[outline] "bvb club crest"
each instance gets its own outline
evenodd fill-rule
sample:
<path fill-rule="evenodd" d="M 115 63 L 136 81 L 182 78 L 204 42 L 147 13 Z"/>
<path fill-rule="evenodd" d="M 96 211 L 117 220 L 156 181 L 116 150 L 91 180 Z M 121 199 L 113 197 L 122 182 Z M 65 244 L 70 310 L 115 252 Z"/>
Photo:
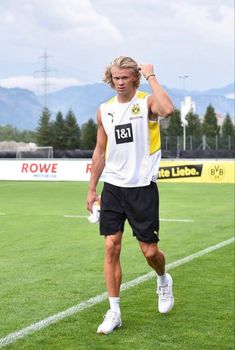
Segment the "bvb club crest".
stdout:
<path fill-rule="evenodd" d="M 138 104 L 135 104 L 133 105 L 131 110 L 132 114 L 136 115 L 140 113 L 140 108 Z"/>

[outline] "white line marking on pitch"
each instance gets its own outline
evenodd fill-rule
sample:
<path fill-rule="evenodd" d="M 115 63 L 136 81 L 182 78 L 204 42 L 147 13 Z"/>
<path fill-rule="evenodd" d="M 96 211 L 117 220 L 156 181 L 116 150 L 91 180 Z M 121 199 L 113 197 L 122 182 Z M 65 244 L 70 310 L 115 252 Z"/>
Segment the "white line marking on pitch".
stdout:
<path fill-rule="evenodd" d="M 170 219 L 160 218 L 160 221 L 169 222 L 183 222 L 190 223 L 194 222 L 194 220 L 188 219 Z"/>
<path fill-rule="evenodd" d="M 160 218 L 160 221 L 169 222 L 181 222 L 190 223 L 194 222 L 194 220 L 188 219 L 172 219 Z M 64 215 L 65 218 L 88 218 L 88 216 L 82 215 Z"/>
<path fill-rule="evenodd" d="M 18 331 L 11 333 L 4 337 L 0 339 L 0 348 L 8 345 L 30 334 L 40 330 L 65 318 L 73 315 L 100 303 L 108 298 L 107 292 L 101 294 L 80 303 L 64 311 L 55 314 Z M 174 262 L 170 263 L 166 265 L 167 270 L 169 270 L 182 265 L 202 256 L 232 243 L 235 241 L 234 237 L 209 247 L 194 254 L 185 257 Z M 121 291 L 126 290 L 146 281 L 156 276 L 156 272 L 152 271 L 151 272 L 121 285 Z"/>
<path fill-rule="evenodd" d="M 65 218 L 88 218 L 88 216 L 82 215 L 64 215 Z"/>

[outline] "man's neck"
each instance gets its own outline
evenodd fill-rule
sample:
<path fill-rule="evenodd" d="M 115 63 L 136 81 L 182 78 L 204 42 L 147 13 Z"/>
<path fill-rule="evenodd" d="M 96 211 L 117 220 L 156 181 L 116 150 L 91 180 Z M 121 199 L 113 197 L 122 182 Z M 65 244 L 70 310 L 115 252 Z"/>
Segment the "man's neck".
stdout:
<path fill-rule="evenodd" d="M 119 103 L 125 103 L 130 102 L 135 95 L 136 94 L 136 90 L 133 90 L 131 93 L 127 94 L 117 94 L 117 99 Z"/>

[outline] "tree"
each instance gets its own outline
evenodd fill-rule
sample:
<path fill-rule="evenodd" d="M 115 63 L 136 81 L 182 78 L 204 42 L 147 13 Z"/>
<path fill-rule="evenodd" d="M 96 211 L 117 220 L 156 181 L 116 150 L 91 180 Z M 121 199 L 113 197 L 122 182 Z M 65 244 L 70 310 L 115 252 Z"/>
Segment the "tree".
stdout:
<path fill-rule="evenodd" d="M 3 125 L 5 126 L 0 126 L 0 142 L 5 141 L 9 141 L 24 142 L 28 143 L 29 142 L 36 142 L 36 134 L 34 131 L 26 130 L 19 130 L 16 128 L 10 125 Z"/>
<path fill-rule="evenodd" d="M 80 128 L 78 124 L 75 116 L 71 110 L 69 110 L 66 116 L 65 121 L 65 143 L 66 149 L 70 149 L 70 150 L 74 149 L 78 149 L 80 147 L 80 143 L 81 133 Z"/>
<path fill-rule="evenodd" d="M 66 134 L 65 121 L 63 118 L 63 114 L 59 111 L 56 116 L 56 118 L 53 124 L 52 125 L 52 136 L 53 138 L 52 145 L 55 149 L 62 150 L 66 148 Z"/>
<path fill-rule="evenodd" d="M 229 114 L 227 114 L 223 122 L 222 127 L 222 136 L 224 137 L 233 136 L 234 134 L 234 126 L 231 118 Z"/>
<path fill-rule="evenodd" d="M 48 108 L 46 107 L 45 106 L 39 119 L 38 129 L 37 127 L 36 136 L 37 142 L 39 146 L 51 146 L 52 139 L 51 130 L 51 124 L 50 120 L 51 114 Z"/>
<path fill-rule="evenodd" d="M 235 127 L 229 114 L 227 114 L 223 122 L 222 127 L 222 147 L 226 149 L 234 149 L 235 143 Z"/>
<path fill-rule="evenodd" d="M 186 135 L 191 136 L 193 136 L 198 137 L 202 135 L 202 128 L 200 120 L 198 115 L 192 112 L 190 112 L 186 115 L 186 119 L 188 124 L 186 127 Z"/>
<path fill-rule="evenodd" d="M 203 122 L 202 127 L 203 134 L 209 137 L 213 137 L 219 134 L 220 128 L 217 121 L 216 114 L 213 106 L 211 105 L 210 104 L 207 108 L 206 113 L 205 113 Z"/>
<path fill-rule="evenodd" d="M 87 150 L 93 150 L 95 147 L 96 143 L 97 129 L 97 125 L 94 121 L 93 119 L 89 119 L 88 122 L 82 125 L 81 135 L 82 145 L 82 149 Z"/>
<path fill-rule="evenodd" d="M 3 125 L 5 126 L 0 126 L 0 141 L 19 141 L 19 131 L 14 127 L 10 125 Z"/>
<path fill-rule="evenodd" d="M 181 115 L 179 110 L 178 109 L 174 109 L 176 110 L 171 114 L 170 119 L 169 125 L 167 129 L 167 135 L 170 136 L 174 136 L 174 137 L 178 136 L 182 136 L 183 132 L 183 129 L 181 121 Z"/>
<path fill-rule="evenodd" d="M 24 130 L 22 131 L 18 131 L 18 139 L 19 141 L 28 143 L 31 142 L 36 143 L 36 135 L 35 131 L 28 130 Z"/>

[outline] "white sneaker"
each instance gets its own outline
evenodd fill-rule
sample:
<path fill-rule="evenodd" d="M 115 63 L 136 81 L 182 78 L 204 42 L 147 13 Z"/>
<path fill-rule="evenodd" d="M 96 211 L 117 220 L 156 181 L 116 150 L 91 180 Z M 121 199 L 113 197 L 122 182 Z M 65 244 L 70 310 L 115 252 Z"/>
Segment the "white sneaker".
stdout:
<path fill-rule="evenodd" d="M 162 286 L 158 284 L 157 290 L 158 298 L 158 308 L 159 312 L 164 314 L 170 312 L 173 307 L 174 303 L 173 288 L 172 289 L 173 283 L 173 281 L 171 276 L 167 273 L 168 283 L 169 284 L 165 285 Z"/>
<path fill-rule="evenodd" d="M 108 310 L 105 316 L 104 317 L 104 321 L 100 325 L 97 330 L 97 333 L 104 334 L 108 334 L 115 330 L 117 328 L 121 327 L 122 324 L 120 314 L 114 311 Z"/>

